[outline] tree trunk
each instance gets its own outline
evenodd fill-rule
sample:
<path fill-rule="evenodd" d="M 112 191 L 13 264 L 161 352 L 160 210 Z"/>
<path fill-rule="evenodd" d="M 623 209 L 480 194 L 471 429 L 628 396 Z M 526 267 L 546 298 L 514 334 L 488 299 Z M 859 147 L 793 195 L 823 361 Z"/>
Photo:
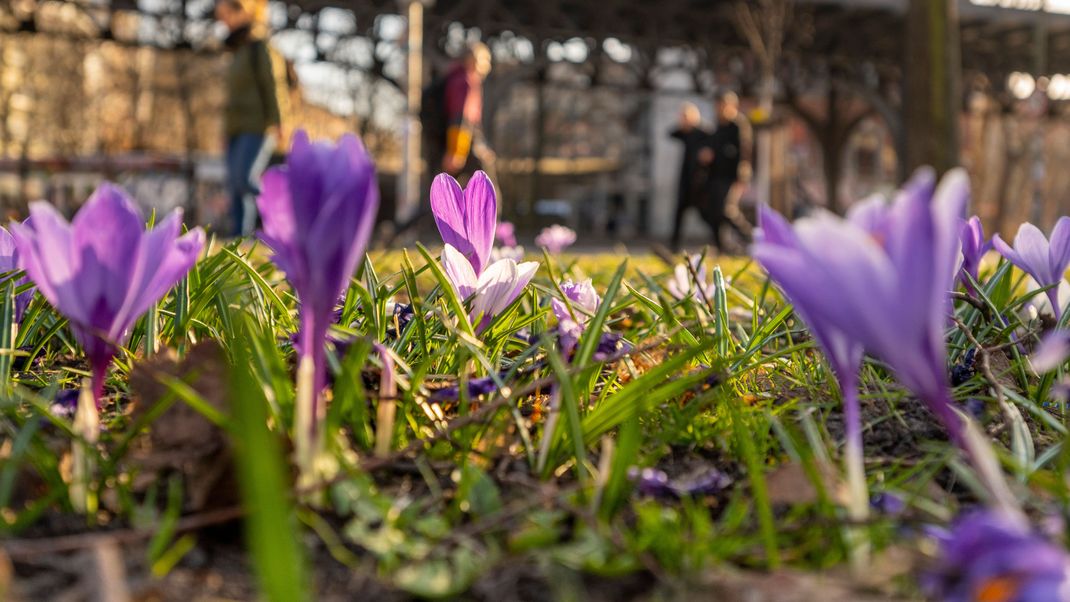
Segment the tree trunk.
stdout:
<path fill-rule="evenodd" d="M 958 165 L 958 122 L 960 99 L 961 64 L 957 8 L 955 0 L 910 0 L 905 32 L 906 38 L 904 111 L 906 131 L 906 149 L 905 164 L 909 171 L 923 165 L 930 165 L 940 173 Z"/>

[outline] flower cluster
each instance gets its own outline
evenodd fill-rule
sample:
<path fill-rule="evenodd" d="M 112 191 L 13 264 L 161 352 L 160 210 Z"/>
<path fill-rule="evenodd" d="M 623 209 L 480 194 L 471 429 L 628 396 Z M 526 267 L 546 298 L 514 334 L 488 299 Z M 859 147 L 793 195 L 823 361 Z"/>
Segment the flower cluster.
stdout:
<path fill-rule="evenodd" d="M 823 212 L 790 224 L 765 206 L 760 211 L 760 228 L 752 253 L 793 302 L 829 358 L 844 397 L 847 432 L 847 469 L 854 514 L 863 516 L 867 507 L 861 456 L 861 427 L 857 396 L 857 374 L 864 351 L 885 361 L 907 387 L 920 397 L 956 443 L 964 447 L 979 470 L 991 465 L 991 451 L 976 437 L 971 437 L 950 396 L 944 330 L 960 253 L 961 219 L 969 195 L 967 175 L 961 170 L 951 171 L 937 187 L 933 172 L 922 170 L 908 182 L 891 205 L 877 197 L 855 205 L 844 220 Z M 999 474 L 990 470 L 981 471 L 995 497 L 1010 505 L 1013 499 Z"/>

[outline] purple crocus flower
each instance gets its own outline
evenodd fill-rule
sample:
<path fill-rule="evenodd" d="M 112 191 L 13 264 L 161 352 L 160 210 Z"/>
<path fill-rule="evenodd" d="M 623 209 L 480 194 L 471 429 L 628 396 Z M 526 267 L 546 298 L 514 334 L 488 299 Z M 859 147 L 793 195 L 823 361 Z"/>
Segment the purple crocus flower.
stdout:
<path fill-rule="evenodd" d="M 4 228 L 0 226 L 0 274 L 13 272 L 19 269 L 19 253 L 13 236 Z M 35 291 L 34 287 L 16 295 L 14 301 L 14 322 L 18 324 L 32 299 Z M 16 287 L 20 287 L 30 281 L 29 277 L 25 275 L 12 283 Z"/>
<path fill-rule="evenodd" d="M 670 483 L 669 477 L 665 471 L 648 467 L 641 469 L 633 466 L 628 469 L 628 477 L 633 483 L 637 491 L 640 495 L 655 497 L 664 497 L 671 494 Z"/>
<path fill-rule="evenodd" d="M 297 443 L 315 445 L 324 411 L 318 396 L 326 384 L 325 341 L 333 312 L 353 273 L 364 255 L 374 222 L 379 200 L 374 164 L 359 139 L 344 135 L 337 145 L 310 142 L 306 132 L 296 131 L 286 165 L 271 168 L 264 174 L 258 207 L 263 219 L 263 229 L 258 236 L 273 250 L 272 260 L 286 275 L 299 301 L 299 355 Z M 310 462 L 309 447 L 297 453 L 302 462 Z"/>
<path fill-rule="evenodd" d="M 469 398 L 473 398 L 490 394 L 496 391 L 498 387 L 496 382 L 493 377 L 488 376 L 469 380 L 467 384 L 467 394 Z M 438 402 L 457 401 L 460 397 L 460 384 L 449 386 L 433 391 L 430 397 L 432 401 Z"/>
<path fill-rule="evenodd" d="M 962 223 L 960 234 L 961 238 L 961 244 L 962 262 L 959 277 L 965 287 L 973 293 L 973 282 L 978 280 L 979 276 L 980 263 L 985 254 L 993 248 L 993 242 L 985 239 L 982 223 L 978 216 L 974 216 Z"/>
<path fill-rule="evenodd" d="M 682 301 L 688 299 L 697 294 L 699 302 L 714 300 L 715 287 L 712 281 L 707 281 L 707 272 L 700 255 L 692 255 L 689 260 L 697 278 L 692 278 L 692 272 L 686 264 L 677 264 L 674 269 L 673 277 L 668 281 L 667 288 L 670 294 L 678 300 Z"/>
<path fill-rule="evenodd" d="M 698 497 L 716 494 L 724 490 L 732 484 L 732 478 L 720 471 L 712 467 L 701 470 L 687 477 L 672 479 L 662 470 L 647 467 L 641 469 L 632 465 L 627 471 L 627 475 L 639 494 L 652 497 L 674 498 Z"/>
<path fill-rule="evenodd" d="M 1070 601 L 1070 559 L 1065 550 L 1033 532 L 1018 519 L 995 511 L 976 511 L 958 519 L 949 530 L 933 532 L 940 546 L 938 557 L 922 576 L 920 585 L 927 595 L 942 602 L 1063 602 Z"/>
<path fill-rule="evenodd" d="M 31 219 L 11 225 L 14 242 L 19 254 L 18 263 L 49 303 L 68 319 L 74 336 L 86 351 L 91 366 L 93 398 L 99 403 L 108 366 L 139 317 L 164 296 L 194 265 L 204 245 L 204 232 L 197 228 L 180 237 L 181 213 L 176 210 L 150 230 L 146 230 L 143 216 L 135 203 L 117 186 L 107 183 L 98 187 L 70 224 L 47 202 L 33 202 L 30 207 Z"/>
<path fill-rule="evenodd" d="M 602 334 L 591 358 L 598 362 L 606 362 L 618 359 L 632 350 L 632 346 L 623 340 L 623 336 L 618 333 L 608 332 Z"/>
<path fill-rule="evenodd" d="M 466 189 L 462 190 L 456 180 L 447 174 L 439 174 L 432 183 L 430 198 L 432 211 L 443 242 L 459 251 L 470 263 L 474 273 L 478 277 L 489 266 L 497 220 L 497 209 L 496 194 L 492 183 L 484 171 L 477 171 L 472 177 Z"/>
<path fill-rule="evenodd" d="M 565 281 L 560 285 L 565 297 L 569 300 L 568 304 L 556 298 L 551 299 L 551 308 L 557 319 L 559 335 L 562 348 L 567 353 L 572 350 L 585 329 L 588 321 L 597 311 L 601 301 L 590 279 L 581 282 Z"/>
<path fill-rule="evenodd" d="M 1041 374 L 1055 370 L 1070 358 L 1070 330 L 1056 330 L 1051 332 L 1044 338 L 1030 357 L 1030 363 L 1036 372 Z"/>
<path fill-rule="evenodd" d="M 964 420 L 955 412 L 949 389 L 944 331 L 959 250 L 960 218 L 969 195 L 967 175 L 961 170 L 950 171 L 937 188 L 932 170 L 919 170 L 890 206 L 875 198 L 856 205 L 845 220 L 824 211 L 797 221 L 793 229 L 770 209 L 762 208 L 761 232 L 752 252 L 793 301 L 828 354 L 846 395 L 850 397 L 862 349 L 887 362 L 900 380 L 926 404 L 956 443 L 964 447 L 997 501 L 1010 508 L 1015 504 L 984 441 L 968 433 Z M 849 442 L 858 426 L 853 416 L 846 415 Z"/>
<path fill-rule="evenodd" d="M 515 236 L 515 227 L 513 223 L 507 221 L 503 221 L 498 224 L 495 231 L 496 238 L 503 247 L 513 248 L 518 246 L 517 240 Z"/>
<path fill-rule="evenodd" d="M 555 224 L 542 230 L 535 240 L 536 245 L 545 248 L 550 254 L 557 254 L 561 252 L 566 248 L 574 244 L 577 238 L 576 232 L 569 228 L 558 224 Z"/>
<path fill-rule="evenodd" d="M 870 503 L 871 508 L 879 514 L 885 516 L 898 516 L 903 514 L 906 509 L 906 503 L 900 495 L 890 492 L 881 492 L 874 495 Z"/>
<path fill-rule="evenodd" d="M 876 198 L 857 205 L 844 221 L 824 212 L 797 221 L 793 230 L 772 211 L 762 208 L 762 235 L 753 253 L 798 306 L 826 349 L 836 348 L 833 361 L 845 369 L 858 358 L 862 348 L 889 363 L 901 381 L 921 397 L 957 441 L 961 439 L 962 423 L 953 411 L 948 388 L 944 327 L 959 246 L 958 220 L 968 197 L 968 181 L 963 170 L 951 171 L 937 190 L 931 170 L 920 170 L 889 206 Z"/>
<path fill-rule="evenodd" d="M 392 323 L 387 329 L 387 335 L 392 338 L 397 338 L 408 326 L 415 317 L 413 306 L 410 304 L 394 303 L 391 312 L 393 318 Z"/>
<path fill-rule="evenodd" d="M 78 404 L 78 399 L 81 392 L 79 389 L 60 389 L 56 394 L 50 407 L 50 411 L 54 416 L 67 419 L 70 419 L 74 417 Z"/>
<path fill-rule="evenodd" d="M 493 185 L 485 173 L 479 171 L 473 177 L 466 189 L 462 190 L 455 180 L 447 174 L 436 176 L 431 193 L 432 211 L 445 245 L 441 257 L 443 268 L 461 299 L 472 299 L 470 319 L 477 323 L 477 331 L 486 328 L 493 317 L 499 314 L 519 296 L 538 270 L 538 262 L 517 262 L 509 258 L 503 258 L 490 262 L 497 216 L 497 200 Z"/>
<path fill-rule="evenodd" d="M 994 236 L 992 242 L 995 249 L 1013 264 L 1028 274 L 1042 287 L 1050 287 L 1046 293 L 1052 304 L 1056 321 L 1060 318 L 1063 309 L 1059 304 L 1058 290 L 1070 261 L 1070 217 L 1064 216 L 1058 220 L 1052 232 L 1050 240 L 1032 223 L 1023 223 L 1016 234 L 1013 247 L 1006 244 L 998 234 Z"/>

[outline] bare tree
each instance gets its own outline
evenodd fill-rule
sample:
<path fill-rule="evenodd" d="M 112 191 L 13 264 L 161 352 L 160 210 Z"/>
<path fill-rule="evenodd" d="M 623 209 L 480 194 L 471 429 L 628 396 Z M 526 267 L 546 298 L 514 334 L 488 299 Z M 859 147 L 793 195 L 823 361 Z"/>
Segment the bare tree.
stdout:
<path fill-rule="evenodd" d="M 761 74 L 759 89 L 759 109 L 766 120 L 771 117 L 774 103 L 776 67 L 781 54 L 787 29 L 793 14 L 793 0 L 737 0 L 734 5 L 734 17 L 739 32 L 747 41 L 759 63 Z M 770 203 L 771 170 L 772 164 L 771 133 L 768 128 L 761 128 L 757 138 L 757 187 L 759 202 Z M 782 210 L 787 208 L 777 207 Z"/>

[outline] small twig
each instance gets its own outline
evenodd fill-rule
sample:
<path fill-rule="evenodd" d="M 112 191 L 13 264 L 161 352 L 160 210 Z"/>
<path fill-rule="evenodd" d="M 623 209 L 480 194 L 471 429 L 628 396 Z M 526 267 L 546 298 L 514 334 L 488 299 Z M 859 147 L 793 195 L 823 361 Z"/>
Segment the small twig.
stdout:
<path fill-rule="evenodd" d="M 689 257 L 685 254 L 685 264 L 696 289 L 703 302 L 710 313 L 710 316 L 716 316 L 717 312 L 713 304 L 712 300 L 708 299 L 704 285 L 705 283 L 700 281 L 696 267 L 692 263 Z M 705 260 L 706 256 L 705 250 L 700 257 L 700 262 Z"/>
<path fill-rule="evenodd" d="M 100 532 L 93 532 L 45 538 L 17 539 L 3 542 L 0 546 L 13 559 L 31 559 L 36 556 L 81 550 L 98 546 L 103 542 L 111 542 L 127 544 L 149 539 L 157 533 L 154 529 L 142 528 Z M 242 516 L 245 512 L 239 505 L 226 508 L 190 515 L 179 520 L 175 525 L 175 532 L 195 531 L 207 527 L 232 521 Z"/>
<path fill-rule="evenodd" d="M 1013 412 L 1007 403 L 1002 385 L 997 379 L 991 364 L 991 350 L 983 346 L 977 339 L 969 327 L 953 315 L 952 319 L 969 341 L 976 348 L 981 360 L 981 371 L 985 379 L 991 386 L 1005 419 L 1004 428 L 1009 428 L 1014 419 Z"/>
<path fill-rule="evenodd" d="M 979 310 L 986 320 L 992 320 L 992 311 L 990 307 L 977 298 L 965 293 L 955 291 L 950 293 L 953 300 L 962 301 L 970 305 Z"/>

